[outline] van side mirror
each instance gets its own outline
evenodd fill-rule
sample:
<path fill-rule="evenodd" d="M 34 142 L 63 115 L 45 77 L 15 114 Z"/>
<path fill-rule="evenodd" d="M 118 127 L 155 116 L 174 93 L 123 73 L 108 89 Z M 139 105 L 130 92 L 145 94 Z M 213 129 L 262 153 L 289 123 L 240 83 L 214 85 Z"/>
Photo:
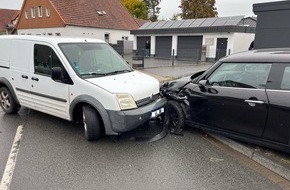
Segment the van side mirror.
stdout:
<path fill-rule="evenodd" d="M 63 73 L 61 68 L 59 67 L 53 67 L 52 69 L 51 78 L 56 81 L 62 81 L 63 77 Z"/>

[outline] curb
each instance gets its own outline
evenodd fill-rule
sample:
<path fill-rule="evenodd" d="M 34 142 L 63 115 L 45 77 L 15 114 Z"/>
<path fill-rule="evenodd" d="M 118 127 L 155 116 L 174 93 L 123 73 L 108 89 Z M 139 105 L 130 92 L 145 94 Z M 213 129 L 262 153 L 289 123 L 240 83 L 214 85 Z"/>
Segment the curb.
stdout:
<path fill-rule="evenodd" d="M 240 144 L 230 139 L 214 134 L 209 133 L 209 135 L 226 145 L 237 151 L 251 159 L 267 168 L 281 176 L 289 181 L 290 181 L 290 170 L 275 162 L 267 158 L 258 152 L 253 148 L 250 148 Z"/>

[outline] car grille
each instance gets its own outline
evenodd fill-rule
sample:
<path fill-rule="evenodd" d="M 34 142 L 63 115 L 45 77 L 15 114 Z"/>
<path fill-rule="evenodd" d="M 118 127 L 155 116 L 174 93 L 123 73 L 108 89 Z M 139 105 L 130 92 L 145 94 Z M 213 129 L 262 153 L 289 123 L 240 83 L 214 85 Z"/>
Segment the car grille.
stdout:
<path fill-rule="evenodd" d="M 140 107 L 144 106 L 151 103 L 152 102 L 156 101 L 159 97 L 159 93 L 155 95 L 154 95 L 150 97 L 149 97 L 136 101 L 137 106 Z"/>

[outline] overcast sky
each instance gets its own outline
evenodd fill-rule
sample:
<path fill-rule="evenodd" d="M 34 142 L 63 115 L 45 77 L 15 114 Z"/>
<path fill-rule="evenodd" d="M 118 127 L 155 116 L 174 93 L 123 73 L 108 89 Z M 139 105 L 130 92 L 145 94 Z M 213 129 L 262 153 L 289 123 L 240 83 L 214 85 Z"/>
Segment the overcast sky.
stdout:
<path fill-rule="evenodd" d="M 253 16 L 254 14 L 252 11 L 253 4 L 258 3 L 268 2 L 281 1 L 279 0 L 216 0 L 216 7 L 218 12 L 218 16 L 220 17 L 227 16 L 236 16 L 240 15 L 249 16 Z M 177 7 L 180 5 L 180 0 L 161 0 L 160 7 L 161 7 L 159 20 L 160 19 L 171 19 L 174 13 L 179 13 L 181 9 Z M 19 9 L 20 11 L 22 4 L 23 0 L 0 0 L 0 8 L 11 9 Z"/>

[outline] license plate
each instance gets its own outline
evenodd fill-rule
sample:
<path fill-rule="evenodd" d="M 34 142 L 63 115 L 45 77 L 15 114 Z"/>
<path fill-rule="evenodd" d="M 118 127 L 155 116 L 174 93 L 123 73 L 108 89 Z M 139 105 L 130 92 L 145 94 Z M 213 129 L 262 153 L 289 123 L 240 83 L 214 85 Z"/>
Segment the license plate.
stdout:
<path fill-rule="evenodd" d="M 155 118 L 161 114 L 164 113 L 164 108 L 161 108 L 152 112 L 151 113 L 151 118 Z"/>

